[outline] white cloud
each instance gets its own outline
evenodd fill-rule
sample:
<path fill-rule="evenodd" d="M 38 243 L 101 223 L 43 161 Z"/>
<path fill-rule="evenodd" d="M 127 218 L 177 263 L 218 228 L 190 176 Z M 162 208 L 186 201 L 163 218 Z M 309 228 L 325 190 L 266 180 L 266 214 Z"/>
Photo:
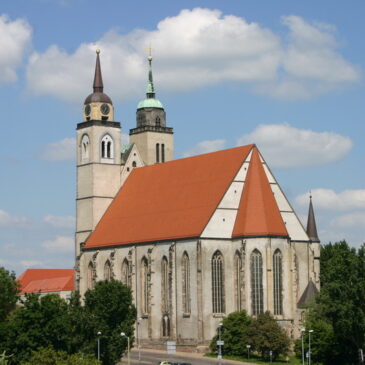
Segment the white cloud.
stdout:
<path fill-rule="evenodd" d="M 196 145 L 184 153 L 183 156 L 186 157 L 212 152 L 223 149 L 226 145 L 226 141 L 223 139 L 217 139 L 219 140 L 204 141 L 200 142 Z"/>
<path fill-rule="evenodd" d="M 26 268 L 31 267 L 36 267 L 34 266 L 42 267 L 43 265 L 44 264 L 40 261 L 34 260 L 23 260 L 21 261 L 20 262 L 20 263 L 22 266 Z"/>
<path fill-rule="evenodd" d="M 351 138 L 330 132 L 316 132 L 309 130 L 298 129 L 286 124 L 280 124 L 278 125 L 260 125 L 251 133 L 241 136 L 238 140 L 238 145 L 253 143 L 257 144 L 263 156 L 272 167 L 283 168 L 303 167 L 310 166 L 322 165 L 335 162 L 344 157 L 350 150 L 352 146 Z"/>
<path fill-rule="evenodd" d="M 283 23 L 289 30 L 289 34 L 280 35 L 256 23 L 249 23 L 245 19 L 232 15 L 224 15 L 218 10 L 197 8 L 192 10 L 182 10 L 177 16 L 167 17 L 158 23 L 156 29 L 151 31 L 136 29 L 127 34 L 120 34 L 115 31 L 108 32 L 96 43 L 102 50 L 102 67 L 106 93 L 116 100 L 142 96 L 147 76 L 146 56 L 144 49 L 151 43 L 156 55 L 154 65 L 157 90 L 176 91 L 186 91 L 216 83 L 225 82 L 249 83 L 257 92 L 267 94 L 280 98 L 306 98 L 358 81 L 361 73 L 337 51 L 338 46 L 331 27 L 320 24 L 309 24 L 302 18 L 295 16 L 283 17 Z M 53 44 L 43 53 L 34 52 L 30 59 L 27 70 L 28 88 L 36 94 L 48 94 L 64 100 L 80 102 L 91 90 L 91 86 L 95 59 L 94 55 L 95 45 L 90 43 L 81 44 L 72 55 Z"/>
<path fill-rule="evenodd" d="M 326 210 L 333 211 L 341 211 L 357 209 L 365 209 L 365 189 L 353 190 L 345 190 L 339 193 L 335 192 L 334 190 L 328 189 L 315 189 L 311 191 L 314 199 L 315 199 L 315 203 L 316 209 Z M 296 202 L 301 205 L 304 206 L 308 204 L 308 194 L 303 194 L 296 197 Z"/>
<path fill-rule="evenodd" d="M 74 240 L 72 237 L 64 236 L 58 236 L 53 240 L 49 240 L 45 241 L 42 243 L 42 247 L 43 247 L 50 251 L 59 252 L 70 252 L 74 250 Z"/>
<path fill-rule="evenodd" d="M 331 225 L 335 227 L 350 227 L 348 228 L 355 227 L 364 227 L 365 225 L 365 212 L 356 212 L 337 217 L 331 221 Z M 365 240 L 365 236 L 363 239 Z"/>
<path fill-rule="evenodd" d="M 60 216 L 48 215 L 43 218 L 44 222 L 58 228 L 74 228 L 75 226 L 75 217 L 71 216 Z"/>
<path fill-rule="evenodd" d="M 75 138 L 65 138 L 63 140 L 51 143 L 45 146 L 45 148 L 41 156 L 42 159 L 50 161 L 60 161 L 71 160 L 75 159 L 76 149 L 76 143 Z"/>
<path fill-rule="evenodd" d="M 32 30 L 29 24 L 24 19 L 18 19 L 11 21 L 7 15 L 0 15 L 0 83 L 12 82 L 17 80 L 16 69 L 20 66 L 27 51 L 31 47 Z"/>
<path fill-rule="evenodd" d="M 5 211 L 0 209 L 0 226 L 7 227 L 9 226 L 22 225 L 29 222 L 29 221 L 27 218 L 23 217 L 19 217 L 11 215 Z"/>

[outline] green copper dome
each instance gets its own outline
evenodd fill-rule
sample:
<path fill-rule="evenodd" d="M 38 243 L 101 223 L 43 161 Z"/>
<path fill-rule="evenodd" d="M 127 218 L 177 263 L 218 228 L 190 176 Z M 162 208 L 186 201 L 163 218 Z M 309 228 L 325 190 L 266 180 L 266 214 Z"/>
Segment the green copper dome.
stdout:
<path fill-rule="evenodd" d="M 138 103 L 137 109 L 148 108 L 158 108 L 163 109 L 163 105 L 162 104 L 158 99 L 152 98 L 146 98 Z"/>
<path fill-rule="evenodd" d="M 138 103 L 137 110 L 144 108 L 156 108 L 163 109 L 163 105 L 162 104 L 159 100 L 155 98 L 155 91 L 153 82 L 152 67 L 152 58 L 151 54 L 148 58 L 149 63 L 148 82 L 146 90 L 146 99 L 143 100 Z"/>

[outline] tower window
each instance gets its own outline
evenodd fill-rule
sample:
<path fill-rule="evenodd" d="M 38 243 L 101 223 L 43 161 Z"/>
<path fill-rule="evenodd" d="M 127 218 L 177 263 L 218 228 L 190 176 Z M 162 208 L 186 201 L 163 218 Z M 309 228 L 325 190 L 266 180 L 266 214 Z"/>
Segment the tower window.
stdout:
<path fill-rule="evenodd" d="M 161 121 L 159 116 L 157 116 L 156 119 L 156 126 L 159 127 L 161 126 Z"/>
<path fill-rule="evenodd" d="M 84 163 L 89 161 L 89 153 L 90 145 L 89 138 L 87 134 L 85 134 L 82 136 L 80 148 L 81 156 L 81 162 Z"/>
<path fill-rule="evenodd" d="M 263 278 L 262 255 L 256 248 L 251 255 L 251 286 L 252 314 L 257 315 L 263 312 Z"/>
<path fill-rule="evenodd" d="M 163 144 L 161 144 L 161 162 L 165 162 L 165 145 Z"/>
<path fill-rule="evenodd" d="M 106 135 L 102 138 L 101 145 L 101 158 L 104 159 L 113 159 L 114 157 L 114 153 L 113 148 L 114 150 L 113 141 L 113 140 L 110 135 Z"/>
<path fill-rule="evenodd" d="M 213 313 L 225 313 L 225 298 L 224 277 L 224 267 L 223 256 L 218 250 L 212 257 L 212 295 Z"/>
<path fill-rule="evenodd" d="M 159 163 L 160 161 L 160 145 L 158 142 L 156 145 L 156 163 Z"/>

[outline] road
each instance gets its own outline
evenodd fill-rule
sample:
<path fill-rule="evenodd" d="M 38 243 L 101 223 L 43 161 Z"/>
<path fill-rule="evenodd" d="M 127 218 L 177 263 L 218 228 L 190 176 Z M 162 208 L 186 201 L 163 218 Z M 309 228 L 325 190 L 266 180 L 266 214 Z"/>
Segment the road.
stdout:
<path fill-rule="evenodd" d="M 178 352 L 174 355 L 168 355 L 166 351 L 152 350 L 141 350 L 141 357 L 139 362 L 138 355 L 138 350 L 132 350 L 130 354 L 130 365 L 157 365 L 160 361 L 179 362 L 185 362 L 190 363 L 193 365 L 219 365 L 218 359 L 208 358 L 203 356 L 203 354 Z M 253 365 L 248 363 L 222 359 L 221 364 L 224 365 Z M 122 360 L 120 364 L 127 365 L 128 361 L 127 354 Z"/>

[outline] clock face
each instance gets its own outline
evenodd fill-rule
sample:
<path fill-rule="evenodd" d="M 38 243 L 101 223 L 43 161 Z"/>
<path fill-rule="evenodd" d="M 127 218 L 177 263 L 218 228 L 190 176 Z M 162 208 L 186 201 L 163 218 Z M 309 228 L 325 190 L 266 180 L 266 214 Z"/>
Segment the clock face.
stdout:
<path fill-rule="evenodd" d="M 91 108 L 89 104 L 88 103 L 85 107 L 84 111 L 86 116 L 89 116 L 91 112 Z"/>
<path fill-rule="evenodd" d="M 110 109 L 109 105 L 105 104 L 102 104 L 100 108 L 102 114 L 107 115 L 109 113 Z"/>

